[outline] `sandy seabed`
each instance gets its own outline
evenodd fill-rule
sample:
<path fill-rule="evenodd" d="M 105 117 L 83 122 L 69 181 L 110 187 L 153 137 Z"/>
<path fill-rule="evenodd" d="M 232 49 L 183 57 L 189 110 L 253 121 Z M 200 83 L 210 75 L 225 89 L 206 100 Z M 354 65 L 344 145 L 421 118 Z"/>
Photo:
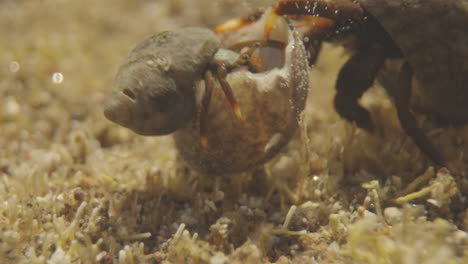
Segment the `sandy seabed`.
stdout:
<path fill-rule="evenodd" d="M 369 134 L 340 119 L 332 107 L 333 86 L 339 67 L 349 55 L 341 46 L 325 45 L 310 75 L 311 89 L 300 130 L 285 150 L 262 168 L 234 175 L 201 175 L 190 169 L 179 158 L 170 136 L 156 137 L 139 136 L 106 120 L 102 113 L 102 107 L 120 62 L 137 43 L 156 32 L 192 25 L 211 27 L 230 18 L 250 12 L 274 1 L 102 0 L 98 1 L 32 0 L 0 1 L 0 186 L 0 263 L 335 263 L 468 263 L 468 213 L 466 197 L 468 186 L 466 177 L 452 175 L 447 170 L 434 168 L 401 130 L 393 106 L 381 87 L 373 87 L 362 100 L 376 120 L 377 132 Z M 436 145 L 454 159 L 465 174 L 468 170 L 468 127 L 451 128 L 439 127 L 426 116 L 419 115 L 420 124 Z"/>

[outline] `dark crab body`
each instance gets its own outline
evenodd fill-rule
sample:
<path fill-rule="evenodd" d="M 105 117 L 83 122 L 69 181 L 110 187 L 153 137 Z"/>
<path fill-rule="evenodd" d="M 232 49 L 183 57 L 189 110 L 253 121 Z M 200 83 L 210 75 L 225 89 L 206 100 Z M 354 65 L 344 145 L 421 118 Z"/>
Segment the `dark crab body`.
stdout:
<path fill-rule="evenodd" d="M 468 0 L 360 0 L 360 4 L 384 27 L 398 46 L 414 72 L 416 82 L 413 82 L 412 97 L 413 105 L 417 108 L 449 122 L 464 123 L 468 122 Z M 391 86 L 383 79 L 384 86 Z"/>

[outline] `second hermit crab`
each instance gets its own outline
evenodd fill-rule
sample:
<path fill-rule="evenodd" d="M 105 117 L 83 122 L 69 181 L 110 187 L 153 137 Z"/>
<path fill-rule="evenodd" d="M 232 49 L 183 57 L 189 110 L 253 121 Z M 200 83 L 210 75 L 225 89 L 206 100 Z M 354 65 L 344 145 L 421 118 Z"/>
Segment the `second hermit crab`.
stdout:
<path fill-rule="evenodd" d="M 466 61 L 468 57 L 466 26 L 468 22 L 468 7 L 465 0 L 442 1 L 437 0 L 281 0 L 267 12 L 268 16 L 264 31 L 267 40 L 279 17 L 287 17 L 295 28 L 302 31 L 307 44 L 307 48 L 313 51 L 308 63 L 314 63 L 316 54 L 322 41 L 332 41 L 352 38 L 355 42 L 353 54 L 340 70 L 336 83 L 335 109 L 344 118 L 369 131 L 373 131 L 373 124 L 369 112 L 359 104 L 358 100 L 373 83 L 378 78 L 388 93 L 393 98 L 401 125 L 417 146 L 436 164 L 456 170 L 446 156 L 433 146 L 429 139 L 418 126 L 412 110 L 414 105 L 428 113 L 445 121 L 457 123 L 468 123 L 467 99 L 468 67 Z M 244 18 L 230 20 L 217 28 L 222 31 L 239 29 L 256 20 L 259 16 L 248 16 Z M 390 64 L 397 67 L 388 69 Z"/>

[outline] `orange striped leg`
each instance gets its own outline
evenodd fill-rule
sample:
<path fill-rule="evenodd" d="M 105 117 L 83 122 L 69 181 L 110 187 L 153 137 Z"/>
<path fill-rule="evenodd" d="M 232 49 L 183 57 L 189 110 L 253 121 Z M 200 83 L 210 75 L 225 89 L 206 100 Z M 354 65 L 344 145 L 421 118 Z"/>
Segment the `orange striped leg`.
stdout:
<path fill-rule="evenodd" d="M 226 78 L 227 78 L 227 74 L 228 72 L 224 63 L 220 62 L 214 62 L 214 66 L 216 67 L 216 72 L 217 78 L 220 84 L 222 89 L 232 108 L 234 113 L 239 121 L 241 121 L 241 123 L 245 123 L 241 113 L 239 104 L 238 103 L 233 94 L 232 89 Z"/>
<path fill-rule="evenodd" d="M 204 78 L 205 84 L 205 91 L 202 100 L 199 123 L 200 136 L 201 144 L 204 150 L 207 151 L 209 147 L 208 143 L 207 134 L 207 128 L 208 110 L 211 99 L 213 88 L 214 79 L 211 71 L 206 71 Z"/>

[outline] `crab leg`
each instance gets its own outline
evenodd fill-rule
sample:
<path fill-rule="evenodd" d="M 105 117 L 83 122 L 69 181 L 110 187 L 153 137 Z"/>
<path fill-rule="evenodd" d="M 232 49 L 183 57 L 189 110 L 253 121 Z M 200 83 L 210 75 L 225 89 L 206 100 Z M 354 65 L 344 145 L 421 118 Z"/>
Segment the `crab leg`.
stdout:
<path fill-rule="evenodd" d="M 443 156 L 434 146 L 420 128 L 416 124 L 418 123 L 410 110 L 411 86 L 411 81 L 413 73 L 409 64 L 405 62 L 402 66 L 399 73 L 397 89 L 396 91 L 389 89 L 394 100 L 400 122 L 405 132 L 411 137 L 414 142 L 432 161 L 441 166 L 449 167 L 449 165 Z"/>
<path fill-rule="evenodd" d="M 230 104 L 237 118 L 238 118 L 243 124 L 244 120 L 241 113 L 239 105 L 233 94 L 232 89 L 226 78 L 228 73 L 227 69 L 225 64 L 221 62 L 214 62 L 214 66 L 216 67 L 216 72 L 217 78 L 222 88 L 224 93 Z"/>
<path fill-rule="evenodd" d="M 284 16 L 293 18 L 294 16 L 300 20 L 313 20 L 305 24 L 310 26 L 312 30 L 312 35 L 317 34 L 321 34 L 325 32 L 335 24 L 340 24 L 352 21 L 362 21 L 365 17 L 364 12 L 358 4 L 348 0 L 281 0 L 268 12 L 265 27 L 265 36 L 267 39 L 280 16 Z M 260 19 L 264 13 L 260 10 L 244 17 L 231 19 L 224 23 L 217 26 L 214 30 L 215 34 L 228 33 L 249 25 L 254 22 Z M 318 18 L 314 21 L 312 18 Z M 308 16 L 310 18 L 304 18 Z"/>
<path fill-rule="evenodd" d="M 199 124 L 200 136 L 201 144 L 204 150 L 208 150 L 209 146 L 208 147 L 207 132 L 207 128 L 208 110 L 211 99 L 211 97 L 213 89 L 213 84 L 214 80 L 213 77 L 212 72 L 208 70 L 205 74 L 204 76 L 205 86 L 205 91 L 202 100 L 200 114 Z"/>
<path fill-rule="evenodd" d="M 231 19 L 226 22 L 215 27 L 214 31 L 216 34 L 227 33 L 237 30 L 243 27 L 247 26 L 256 21 L 263 15 L 263 11 L 260 10 L 256 11 L 256 12 L 244 17 Z"/>
<path fill-rule="evenodd" d="M 338 24 L 348 23 L 351 21 L 362 21 L 365 17 L 364 12 L 360 6 L 353 2 L 345 0 L 282 0 L 276 4 L 268 14 L 267 20 L 265 26 L 264 33 L 266 38 L 268 38 L 277 21 L 280 16 L 295 16 L 293 15 L 305 16 L 320 17 L 325 19 L 315 21 L 312 25 L 314 28 L 314 33 L 320 35 L 330 29 L 333 25 Z M 315 31 L 319 30 L 319 32 L 315 32 Z"/>
<path fill-rule="evenodd" d="M 294 24 L 292 28 L 298 29 L 305 28 L 306 30 L 305 35 L 311 39 L 321 39 L 335 23 L 333 20 L 326 18 L 316 16 L 304 15 L 297 16 L 285 16 L 289 18 L 291 17 L 295 20 L 300 21 L 300 23 Z"/>
<path fill-rule="evenodd" d="M 340 23 L 349 20 L 361 20 L 364 16 L 364 11 L 358 4 L 348 0 L 281 0 L 273 7 L 272 11 L 278 15 L 306 15 L 317 16 L 331 19 Z"/>
<path fill-rule="evenodd" d="M 334 101 L 334 105 L 337 112 L 346 119 L 351 122 L 355 122 L 358 127 L 371 131 L 373 130 L 373 124 L 369 112 L 360 105 L 359 106 L 358 100 L 362 95 L 373 83 L 387 56 L 384 49 L 379 45 L 371 45 L 360 48 L 345 64 L 339 72 L 336 83 L 336 88 L 337 92 Z"/>

